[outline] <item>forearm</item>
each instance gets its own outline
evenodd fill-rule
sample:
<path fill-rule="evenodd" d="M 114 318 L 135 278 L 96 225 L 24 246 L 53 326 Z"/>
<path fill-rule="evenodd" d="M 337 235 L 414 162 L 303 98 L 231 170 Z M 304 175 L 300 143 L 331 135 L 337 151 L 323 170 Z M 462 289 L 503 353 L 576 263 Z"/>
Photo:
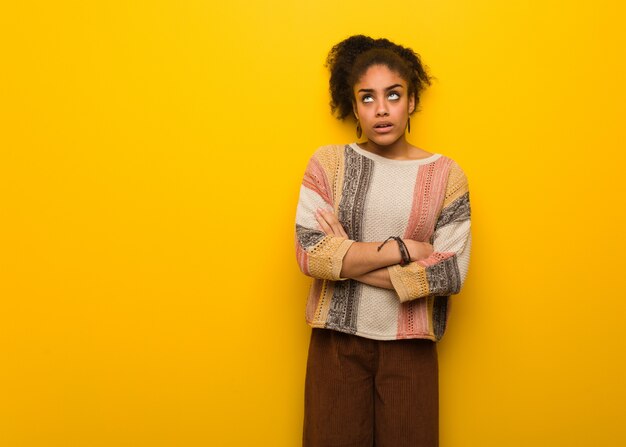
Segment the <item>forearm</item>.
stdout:
<path fill-rule="evenodd" d="M 390 239 L 379 242 L 353 242 L 343 258 L 341 272 L 341 278 L 352 278 L 357 277 L 369 272 L 402 263 L 402 257 L 398 241 Z M 416 261 L 429 257 L 433 250 L 432 244 L 408 239 L 402 239 L 410 257 L 410 261 Z"/>
<path fill-rule="evenodd" d="M 378 248 L 383 242 L 354 242 L 347 251 L 343 259 L 341 273 L 341 278 L 351 278 L 355 279 L 367 273 L 387 267 L 401 262 L 401 256 L 396 240 L 388 242 L 382 246 L 379 251 Z"/>
<path fill-rule="evenodd" d="M 393 285 L 391 281 L 389 272 L 387 268 L 381 268 L 364 274 L 357 277 L 351 278 L 362 283 L 367 284 L 371 286 L 392 290 L 394 289 Z"/>
<path fill-rule="evenodd" d="M 428 296 L 447 296 L 459 293 L 467 275 L 471 245 L 470 218 L 456 222 L 450 223 L 436 231 L 434 240 L 435 252 L 430 256 L 417 262 L 413 262 L 404 267 L 394 266 L 388 267 L 392 283 L 399 297 L 401 302 Z"/>

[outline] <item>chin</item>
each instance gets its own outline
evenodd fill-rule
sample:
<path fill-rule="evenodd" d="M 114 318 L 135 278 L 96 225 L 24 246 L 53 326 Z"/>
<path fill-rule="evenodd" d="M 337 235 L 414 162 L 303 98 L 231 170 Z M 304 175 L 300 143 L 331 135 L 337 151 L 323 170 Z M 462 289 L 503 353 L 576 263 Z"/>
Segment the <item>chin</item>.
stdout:
<path fill-rule="evenodd" d="M 375 135 L 368 136 L 368 140 L 375 144 L 379 146 L 389 146 L 395 143 L 400 139 L 401 139 L 402 135 L 398 135 L 392 134 L 383 135 L 373 134 Z"/>

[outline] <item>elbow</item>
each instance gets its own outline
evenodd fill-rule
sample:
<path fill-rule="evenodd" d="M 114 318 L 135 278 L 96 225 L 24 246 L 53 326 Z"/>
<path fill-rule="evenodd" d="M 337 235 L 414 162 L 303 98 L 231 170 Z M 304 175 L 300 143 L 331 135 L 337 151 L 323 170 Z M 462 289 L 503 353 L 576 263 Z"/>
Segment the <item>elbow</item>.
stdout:
<path fill-rule="evenodd" d="M 345 265 L 345 263 L 342 263 L 342 265 L 339 271 L 338 279 L 343 279 L 354 278 L 368 272 L 356 272 L 351 270 L 350 267 Z"/>
<path fill-rule="evenodd" d="M 309 268 L 308 254 L 300 245 L 296 245 L 296 260 L 301 272 L 307 276 L 311 276 Z"/>
<path fill-rule="evenodd" d="M 343 257 L 350 246 L 354 241 L 348 239 L 335 237 L 327 237 L 314 246 L 304 249 L 302 244 L 296 244 L 296 253 L 297 261 L 301 271 L 306 275 L 316 278 L 335 281 L 343 279 L 342 273 L 343 261 Z"/>
<path fill-rule="evenodd" d="M 437 254 L 438 262 L 425 266 L 418 263 L 413 263 L 406 267 L 392 266 L 389 269 L 391 280 L 398 295 L 400 302 L 404 302 L 431 296 L 447 296 L 457 294 L 460 292 L 465 274 L 465 268 L 459 268 L 456 256 L 442 256 L 442 254 Z"/>
<path fill-rule="evenodd" d="M 460 292 L 462 285 L 462 275 L 457 262 L 456 255 L 430 267 L 426 268 L 426 275 L 428 279 L 429 290 L 428 295 L 447 296 L 457 294 Z"/>

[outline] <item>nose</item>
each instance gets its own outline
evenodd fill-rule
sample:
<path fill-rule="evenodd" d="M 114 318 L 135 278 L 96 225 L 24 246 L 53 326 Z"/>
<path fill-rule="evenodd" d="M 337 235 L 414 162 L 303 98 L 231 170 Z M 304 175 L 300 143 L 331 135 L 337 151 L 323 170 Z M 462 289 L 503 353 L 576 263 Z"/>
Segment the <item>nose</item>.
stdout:
<path fill-rule="evenodd" d="M 378 103 L 378 106 L 376 110 L 376 116 L 378 117 L 382 116 L 386 116 L 389 114 L 387 105 L 385 101 L 382 101 Z"/>

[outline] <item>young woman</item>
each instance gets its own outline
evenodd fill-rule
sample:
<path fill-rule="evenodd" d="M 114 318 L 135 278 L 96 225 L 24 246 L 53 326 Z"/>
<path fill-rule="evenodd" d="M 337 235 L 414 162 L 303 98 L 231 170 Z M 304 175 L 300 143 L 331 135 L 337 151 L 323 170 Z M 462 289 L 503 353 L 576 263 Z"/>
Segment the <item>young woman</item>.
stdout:
<path fill-rule="evenodd" d="M 405 139 L 422 91 L 431 81 L 418 56 L 411 50 L 388 41 L 359 35 L 350 37 L 333 47 L 329 54 L 331 106 L 339 119 L 356 118 L 357 143 L 319 148 L 311 158 L 304 175 L 296 216 L 296 252 L 301 271 L 314 278 L 306 308 L 307 323 L 313 327 L 309 350 L 305 395 L 304 446 L 362 446 L 393 447 L 438 446 L 438 372 L 436 344 L 445 331 L 450 295 L 458 293 L 467 273 L 470 249 L 470 212 L 468 186 L 463 170 L 451 159 L 413 146 Z"/>

